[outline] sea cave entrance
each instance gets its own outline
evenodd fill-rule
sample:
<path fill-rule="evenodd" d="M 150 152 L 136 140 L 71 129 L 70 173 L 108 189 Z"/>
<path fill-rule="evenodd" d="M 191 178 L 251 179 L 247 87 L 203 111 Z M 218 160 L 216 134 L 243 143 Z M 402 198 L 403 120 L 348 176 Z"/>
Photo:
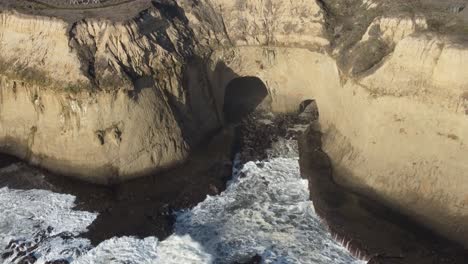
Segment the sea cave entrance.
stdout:
<path fill-rule="evenodd" d="M 257 77 L 249 76 L 246 77 L 239 77 L 230 81 L 226 87 L 223 110 L 224 115 L 226 122 L 238 122 L 261 106 L 269 94 L 266 86 L 262 80 Z"/>

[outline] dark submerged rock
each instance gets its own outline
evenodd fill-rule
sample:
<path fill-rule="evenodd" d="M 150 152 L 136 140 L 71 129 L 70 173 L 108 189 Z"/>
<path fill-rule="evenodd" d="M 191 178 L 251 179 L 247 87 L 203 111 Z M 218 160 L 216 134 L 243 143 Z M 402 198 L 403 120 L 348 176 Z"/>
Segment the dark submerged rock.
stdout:
<path fill-rule="evenodd" d="M 58 259 L 60 260 L 48 261 L 44 264 L 69 264 L 69 261 L 68 261 L 64 259 Z"/>

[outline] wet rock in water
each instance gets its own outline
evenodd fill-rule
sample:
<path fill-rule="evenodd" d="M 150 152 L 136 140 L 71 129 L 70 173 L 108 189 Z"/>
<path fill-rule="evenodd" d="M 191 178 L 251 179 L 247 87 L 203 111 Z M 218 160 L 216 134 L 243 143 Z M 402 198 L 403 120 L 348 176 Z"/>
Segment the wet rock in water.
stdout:
<path fill-rule="evenodd" d="M 240 138 L 241 160 L 242 164 L 248 161 L 261 161 L 269 158 L 269 153 L 266 151 L 271 148 L 273 144 L 281 138 L 290 139 L 296 139 L 302 133 L 301 129 L 295 129 L 296 126 L 305 126 L 309 124 L 318 117 L 318 112 L 315 114 L 313 103 L 309 103 L 302 112 L 309 111 L 310 115 L 307 116 L 294 113 L 284 114 L 275 114 L 258 111 L 243 119 L 240 125 Z"/>
<path fill-rule="evenodd" d="M 403 262 L 404 257 L 394 256 L 374 256 L 369 260 L 367 264 L 390 264 L 405 263 L 407 262 Z M 442 264 L 444 263 L 438 262 L 436 263 L 438 264 Z M 451 262 L 447 262 L 447 264 L 449 263 Z"/>
<path fill-rule="evenodd" d="M 46 264 L 69 264 L 69 261 L 68 261 L 64 259 L 58 259 L 60 260 L 48 261 L 44 263 Z"/>
<path fill-rule="evenodd" d="M 21 260 L 16 263 L 20 264 L 32 264 L 36 262 L 37 260 L 37 259 L 34 255 L 30 254 L 31 255 L 27 255 L 27 256 L 22 258 Z"/>
<path fill-rule="evenodd" d="M 0 168 L 4 168 L 9 166 L 15 163 L 21 162 L 16 158 L 12 156 L 3 154 L 0 154 Z"/>
<path fill-rule="evenodd" d="M 14 253 L 13 251 L 8 251 L 4 253 L 1 255 L 2 260 L 3 259 L 6 259 L 12 256 Z"/>
<path fill-rule="evenodd" d="M 260 264 L 262 261 L 262 257 L 260 255 L 256 255 L 252 257 L 252 258 L 245 262 L 237 262 L 233 264 Z"/>
<path fill-rule="evenodd" d="M 299 109 L 299 118 L 304 119 L 302 120 L 310 121 L 310 122 L 318 119 L 319 116 L 318 107 L 315 100 L 306 100 L 300 104 Z"/>
<path fill-rule="evenodd" d="M 208 194 L 214 195 L 218 195 L 220 192 L 218 188 L 214 185 L 213 184 L 209 184 L 209 189 L 210 193 Z"/>

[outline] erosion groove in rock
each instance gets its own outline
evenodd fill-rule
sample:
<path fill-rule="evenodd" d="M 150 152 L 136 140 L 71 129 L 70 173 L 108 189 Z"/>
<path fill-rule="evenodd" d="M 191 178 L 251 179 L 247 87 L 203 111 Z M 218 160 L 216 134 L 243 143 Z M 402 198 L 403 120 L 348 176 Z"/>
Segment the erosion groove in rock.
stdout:
<path fill-rule="evenodd" d="M 300 1 L 159 0 L 138 2 L 138 13 L 132 8 L 120 21 L 108 11 L 121 12 L 125 4 L 84 13 L 78 10 L 54 12 L 46 8 L 39 10 L 5 0 L 5 10 L 0 15 L 0 149 L 47 169 L 101 183 L 110 183 L 135 177 L 182 162 L 202 138 L 223 124 L 226 88 L 233 79 L 249 76 L 260 78 L 267 88 L 269 106 L 273 112 L 291 112 L 304 100 L 315 99 L 319 108 L 324 151 L 330 156 L 336 182 L 395 208 L 444 235 L 468 246 L 468 180 L 468 115 L 468 82 L 464 75 L 468 53 L 465 37 L 468 13 L 454 1 L 340 1 L 334 0 Z M 102 12 L 104 18 L 98 19 L 97 12 Z"/>

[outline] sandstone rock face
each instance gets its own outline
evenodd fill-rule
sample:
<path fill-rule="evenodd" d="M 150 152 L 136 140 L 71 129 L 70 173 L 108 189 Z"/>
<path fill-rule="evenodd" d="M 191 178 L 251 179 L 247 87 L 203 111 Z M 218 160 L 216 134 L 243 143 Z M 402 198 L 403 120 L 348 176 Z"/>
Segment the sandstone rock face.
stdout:
<path fill-rule="evenodd" d="M 67 24 L 61 20 L 42 17 L 36 17 L 7 12 L 0 14 L 1 49 L 2 53 L 1 59 L 2 65 L 1 71 L 3 75 L 15 75 L 19 77 L 31 79 L 31 81 L 39 82 L 46 84 L 51 81 L 47 77 L 53 75 L 53 79 L 64 83 L 70 80 L 81 81 L 83 82 L 87 80 L 80 72 L 80 62 L 78 56 L 70 51 L 68 40 Z"/>
<path fill-rule="evenodd" d="M 313 77 L 321 78 L 319 67 L 301 67 L 306 60 L 299 58 L 310 51 L 322 51 L 330 44 L 326 37 L 324 25 L 324 11 L 316 1 L 263 1 L 259 0 L 245 1 L 218 0 L 214 1 L 202 0 L 194 4 L 190 1 L 181 1 L 181 5 L 186 12 L 189 23 L 200 43 L 211 46 L 214 50 L 210 55 L 209 71 L 211 75 L 210 79 L 213 86 L 218 109 L 222 109 L 224 101 L 224 90 L 230 81 L 239 76 L 256 76 L 266 82 L 271 101 L 271 109 L 276 112 L 296 111 L 300 103 L 310 97 L 310 80 L 303 77 L 309 75 Z M 323 56 L 315 52 L 313 56 Z M 311 63 L 316 63 L 315 58 Z"/>
<path fill-rule="evenodd" d="M 165 1 L 160 0 L 131 20 L 120 22 L 92 19 L 71 23 L 58 19 L 27 16 L 9 12 L 2 14 L 0 24 L 0 57 L 2 61 L 0 91 L 0 148 L 48 169 L 103 183 L 126 179 L 181 162 L 200 138 L 221 124 L 226 87 L 236 77 L 253 76 L 260 78 L 268 89 L 268 103 L 275 112 L 296 111 L 301 102 L 314 98 L 318 106 L 325 150 L 333 163 L 335 180 L 340 184 L 392 206 L 446 236 L 468 245 L 468 162 L 468 84 L 464 75 L 468 50 L 463 39 L 438 33 L 433 15 L 406 3 L 404 9 L 391 9 L 393 1 L 287 1 L 233 0 Z M 340 7 L 356 2 L 352 15 L 335 14 Z M 464 28 L 451 24 L 446 27 L 456 34 Z"/>
<path fill-rule="evenodd" d="M 358 192 L 384 202 L 451 238 L 467 245 L 468 229 L 466 222 L 468 218 L 468 209 L 466 193 L 468 175 L 466 159 L 468 155 L 467 141 L 468 129 L 468 118 L 466 114 L 466 81 L 461 71 L 467 48 L 458 39 L 428 32 L 428 25 L 423 15 L 412 18 L 400 16 L 392 18 L 375 18 L 357 45 L 373 40 L 385 43 L 387 50 L 368 70 L 352 76 L 352 70 L 341 74 L 340 89 L 330 89 L 328 95 L 335 103 L 330 112 L 321 112 L 321 123 L 324 134 L 324 149 L 330 157 L 334 168 L 334 177 L 337 182 Z M 319 107 L 323 107 L 318 97 Z M 364 57 L 366 52 L 361 51 Z"/>
<path fill-rule="evenodd" d="M 466 90 L 466 81 L 457 69 L 459 61 L 464 55 L 464 51 L 449 41 L 426 35 L 412 35 L 400 41 L 392 54 L 370 76 L 357 80 L 349 80 L 344 83 L 342 90 L 333 96 L 342 110 L 337 110 L 329 120 L 341 120 L 324 126 L 325 136 L 324 148 L 332 159 L 335 170 L 335 179 L 339 182 L 363 193 L 384 201 L 450 236 L 466 243 L 468 232 L 466 224 L 468 208 L 465 191 L 468 186 L 468 175 L 466 159 L 468 155 L 467 139 L 468 133 L 468 121 L 463 96 Z"/>
<path fill-rule="evenodd" d="M 230 26 L 249 14 L 222 15 L 224 10 L 231 10 L 227 7 L 216 12 L 224 18 L 226 34 L 212 26 L 212 32 L 221 32 L 216 34 L 199 34 L 214 36 L 214 40 L 222 39 L 221 44 L 229 48 L 217 48 L 211 58 L 212 80 L 218 99 L 218 108 L 223 105 L 223 88 L 236 76 L 257 76 L 265 82 L 272 98 L 272 110 L 277 111 L 294 111 L 302 100 L 316 99 L 320 112 L 320 120 L 324 135 L 324 149 L 329 155 L 334 165 L 336 181 L 370 197 L 382 201 L 446 235 L 466 244 L 468 235 L 466 194 L 468 173 L 466 159 L 468 152 L 466 143 L 468 132 L 466 112 L 466 83 L 462 73 L 465 48 L 452 40 L 433 33 L 418 33 L 428 31 L 428 24 L 424 15 L 408 16 L 404 15 L 376 17 L 364 32 L 356 46 L 367 42 L 372 50 L 374 41 L 383 43 L 385 50 L 379 58 L 357 76 L 348 76 L 336 64 L 332 57 L 321 52 L 327 44 L 316 40 L 324 36 L 324 15 L 319 12 L 322 22 L 315 25 L 316 38 L 310 38 L 307 45 L 295 40 L 295 34 L 291 33 L 291 41 L 264 42 L 259 39 L 248 38 L 255 30 L 240 32 L 241 26 Z M 206 26 L 215 24 L 196 21 L 190 23 Z M 371 51 L 354 49 L 363 56 Z M 225 35 L 234 36 L 230 41 Z M 282 22 L 279 17 L 273 21 Z"/>
<path fill-rule="evenodd" d="M 181 4 L 185 11 L 193 29 L 199 34 L 195 34 L 206 43 L 214 43 L 224 45 L 244 46 L 259 45 L 284 46 L 294 46 L 313 47 L 327 45 L 328 41 L 323 34 L 324 13 L 317 2 L 305 0 L 291 1 L 256 0 L 246 1 L 216 0 L 212 1 L 206 0 L 197 1 L 183 0 Z"/>
<path fill-rule="evenodd" d="M 57 19 L 41 18 L 10 13 L 3 13 L 0 18 L 0 43 L 2 66 L 0 92 L 0 147 L 2 151 L 14 154 L 35 164 L 53 171 L 100 183 L 113 183 L 172 166 L 183 161 L 190 150 L 205 134 L 221 125 L 204 71 L 193 52 L 195 46 L 187 46 L 190 32 L 185 29 L 183 18 L 174 17 L 170 22 L 164 13 L 152 8 L 133 20 L 120 23 L 104 21 L 85 20 L 71 25 Z"/>
<path fill-rule="evenodd" d="M 230 81 L 239 76 L 255 76 L 264 81 L 269 91 L 269 95 L 271 99 L 270 106 L 274 112 L 293 112 L 298 110 L 300 103 L 306 100 L 315 98 L 318 92 L 326 91 L 331 85 L 331 83 L 339 81 L 335 62 L 327 55 L 306 49 L 290 47 L 286 48 L 282 47 L 237 47 L 230 49 L 226 49 L 213 53 L 211 66 L 213 74 L 211 78 L 213 84 L 217 88 L 218 107 L 222 107 L 224 99 L 222 96 L 224 93 L 224 89 Z"/>
<path fill-rule="evenodd" d="M 401 40 L 410 35 L 418 31 L 425 30 L 428 28 L 427 22 L 424 17 L 378 17 L 371 23 L 366 32 L 363 36 L 361 41 L 367 41 L 373 38 L 380 38 L 385 42 L 390 45 L 397 43 Z"/>

